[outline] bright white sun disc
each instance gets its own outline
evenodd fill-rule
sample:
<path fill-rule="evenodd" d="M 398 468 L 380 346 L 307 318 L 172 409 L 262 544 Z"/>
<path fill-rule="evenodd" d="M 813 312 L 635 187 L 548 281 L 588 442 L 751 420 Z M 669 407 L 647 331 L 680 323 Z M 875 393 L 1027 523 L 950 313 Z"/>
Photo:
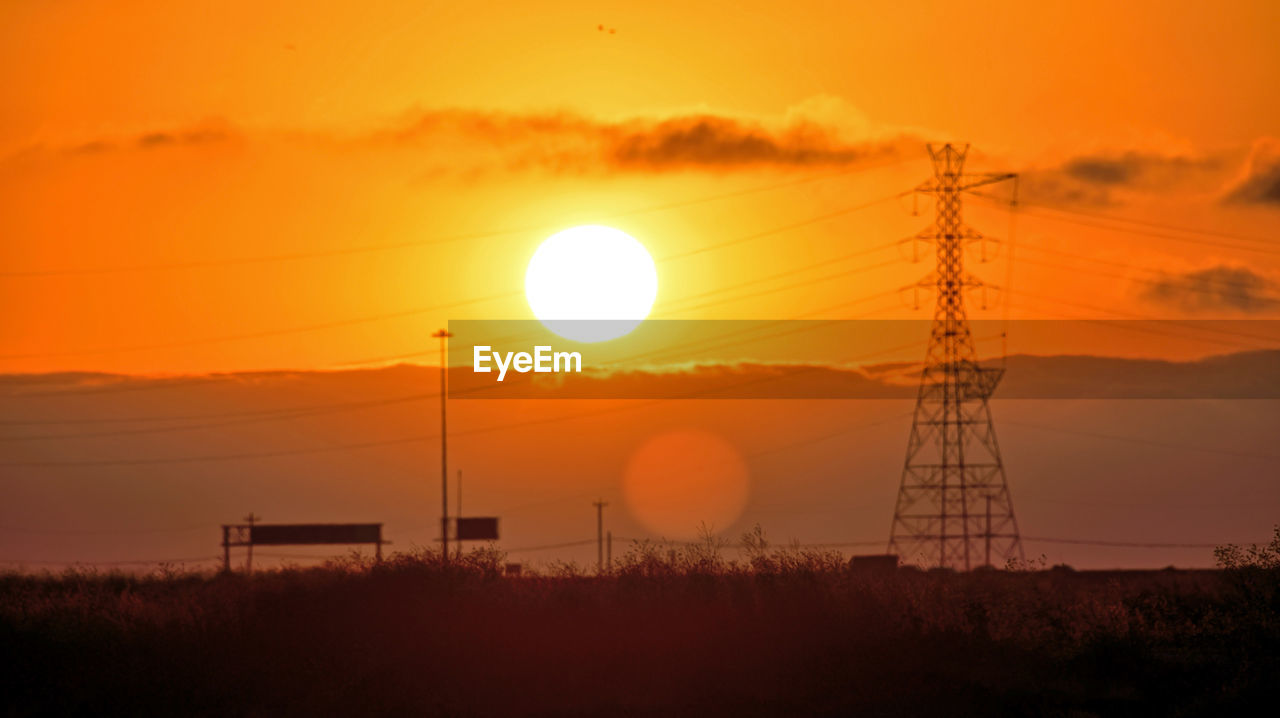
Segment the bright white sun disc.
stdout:
<path fill-rule="evenodd" d="M 648 316 L 657 295 L 657 271 L 653 260 L 643 245 L 633 237 L 617 229 L 596 225 L 586 225 L 565 230 L 551 236 L 541 244 L 528 264 L 525 280 L 526 297 L 533 314 L 550 330 L 562 337 L 580 342 L 598 342 L 626 335 Z"/>

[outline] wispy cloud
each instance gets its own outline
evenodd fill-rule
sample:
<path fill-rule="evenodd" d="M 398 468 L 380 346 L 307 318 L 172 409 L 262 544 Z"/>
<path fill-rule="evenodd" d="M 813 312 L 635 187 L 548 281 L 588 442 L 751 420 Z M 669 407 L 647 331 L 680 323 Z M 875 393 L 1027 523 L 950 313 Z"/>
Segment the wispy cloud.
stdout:
<path fill-rule="evenodd" d="M 210 120 L 191 126 L 90 139 L 65 148 L 72 154 L 155 151 L 168 148 L 210 146 L 237 141 L 271 142 L 311 141 L 330 146 L 357 146 L 390 148 L 466 175 L 491 171 L 539 171 L 561 174 L 628 173 L 660 173 L 686 170 L 733 171 L 760 168 L 802 168 L 843 166 L 920 155 L 922 141 L 909 130 L 874 126 L 849 106 L 830 98 L 818 98 L 773 117 L 751 117 L 704 111 L 662 116 L 603 118 L 569 111 L 513 112 L 455 109 L 416 110 L 396 122 L 364 133 L 286 132 L 248 132 L 222 120 Z"/>
<path fill-rule="evenodd" d="M 535 168 L 558 172 L 587 172 L 601 170 L 660 172 L 690 169 L 729 170 L 757 167 L 797 167 L 836 166 L 895 157 L 908 152 L 918 152 L 920 142 L 906 133 L 856 137 L 852 128 L 792 113 L 774 122 L 705 112 L 658 118 L 636 117 L 609 121 L 570 112 L 531 114 L 446 110 L 419 113 L 398 128 L 378 133 L 379 139 L 396 143 L 423 145 L 450 137 L 469 143 L 502 150 L 508 168 L 527 169 Z"/>
<path fill-rule="evenodd" d="M 1143 299 L 1186 311 L 1231 311 L 1254 313 L 1276 308 L 1280 301 L 1270 294 L 1275 285 L 1270 279 L 1246 267 L 1222 265 L 1178 274 L 1167 275 L 1148 285 L 1142 292 Z"/>
<path fill-rule="evenodd" d="M 1023 173 L 1023 186 L 1027 197 L 1047 202 L 1098 206 L 1119 204 L 1121 193 L 1128 191 L 1164 191 L 1183 185 L 1203 183 L 1210 187 L 1215 180 L 1220 182 L 1222 159 L 1214 156 L 1199 157 L 1182 154 L 1163 154 L 1141 151 L 1123 151 L 1080 154 L 1066 159 L 1054 166 L 1028 170 Z"/>
<path fill-rule="evenodd" d="M 149 131 L 121 138 L 100 138 L 77 144 L 68 149 L 72 154 L 88 154 L 126 150 L 151 150 L 172 147 L 185 147 L 221 144 L 243 139 L 243 134 L 229 122 L 221 119 L 210 119 L 187 127 Z"/>
<path fill-rule="evenodd" d="M 798 123 L 774 132 L 760 125 L 711 115 L 676 118 L 648 125 L 635 125 L 607 129 L 603 134 L 604 158 L 616 166 L 655 170 L 696 166 L 703 167 L 730 167 L 746 165 L 790 165 L 801 166 L 846 164 L 895 154 L 895 143 L 869 142 L 845 145 L 830 128 L 807 122 Z"/>
<path fill-rule="evenodd" d="M 1280 139 L 1266 137 L 1256 141 L 1239 176 L 1229 185 L 1223 197 L 1226 202 L 1280 205 Z"/>

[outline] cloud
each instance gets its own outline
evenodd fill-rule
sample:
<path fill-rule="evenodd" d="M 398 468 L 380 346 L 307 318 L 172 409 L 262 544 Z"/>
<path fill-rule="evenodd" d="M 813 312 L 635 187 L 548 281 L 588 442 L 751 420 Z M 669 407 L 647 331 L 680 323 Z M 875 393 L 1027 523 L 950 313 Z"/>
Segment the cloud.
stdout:
<path fill-rule="evenodd" d="M 874 124 L 855 107 L 838 97 L 820 95 L 791 106 L 780 114 L 768 116 L 738 115 L 701 109 L 665 115 L 603 117 L 565 110 L 521 112 L 450 108 L 414 110 L 395 121 L 362 130 L 281 129 L 277 131 L 245 130 L 217 117 L 188 126 L 151 128 L 132 135 L 103 135 L 56 148 L 70 155 L 157 151 L 174 148 L 214 146 L 251 140 L 260 144 L 288 142 L 341 150 L 356 148 L 390 150 L 427 163 L 426 174 L 474 175 L 497 170 L 587 174 L 603 172 L 666 172 L 686 170 L 732 171 L 765 168 L 839 167 L 921 156 L 925 131 Z M 27 148 L 41 153 L 45 146 Z"/>
<path fill-rule="evenodd" d="M 772 364 L 728 362 L 714 362 L 678 368 L 596 371 L 547 377 L 531 374 L 508 376 L 502 384 L 496 384 L 491 376 L 472 372 L 467 368 L 450 371 L 450 395 L 473 400 L 498 399 L 614 399 L 618 398 L 639 399 L 733 399 L 910 398 L 916 395 L 915 385 L 900 385 L 869 377 L 856 369 L 809 364 Z"/>
<path fill-rule="evenodd" d="M 920 141 L 905 133 L 869 134 L 867 123 L 851 113 L 837 114 L 828 103 L 812 103 L 795 108 L 774 121 L 702 112 L 659 118 L 597 119 L 569 112 L 529 114 L 448 110 L 421 112 L 398 128 L 377 134 L 380 140 L 423 147 L 449 137 L 482 148 L 499 149 L 509 169 L 540 169 L 563 173 L 602 170 L 657 172 L 691 169 L 732 170 L 759 167 L 794 167 L 839 166 L 898 157 L 908 152 L 919 152 Z"/>
<path fill-rule="evenodd" d="M 1018 355 L 1009 357 L 1004 379 L 994 395 L 999 399 L 1272 399 L 1280 397 L 1280 350 L 1257 350 L 1218 355 L 1187 361 L 1119 358 L 1083 355 L 1032 356 Z"/>
<path fill-rule="evenodd" d="M 1128 183 L 1133 179 L 1139 169 L 1140 163 L 1132 161 L 1132 155 L 1128 158 L 1118 158 L 1084 157 L 1076 158 L 1063 165 L 1062 170 L 1065 174 L 1075 179 L 1089 183 L 1110 185 Z"/>
<path fill-rule="evenodd" d="M 712 115 L 701 115 L 671 119 L 649 125 L 634 125 L 604 134 L 604 157 L 618 167 L 654 170 L 689 167 L 722 168 L 756 165 L 785 165 L 792 166 L 841 165 L 895 154 L 892 144 L 873 143 L 845 144 L 839 140 L 831 129 L 809 122 L 798 122 L 780 130 L 772 131 L 758 124 Z"/>
<path fill-rule="evenodd" d="M 1045 202 L 1100 206 L 1120 203 L 1120 193 L 1127 191 L 1165 191 L 1175 187 L 1215 181 L 1222 163 L 1219 157 L 1197 157 L 1184 154 L 1132 151 L 1092 153 L 1070 157 L 1051 167 L 1027 170 L 1021 176 L 1027 198 Z"/>
<path fill-rule="evenodd" d="M 94 154 L 114 151 L 135 150 L 152 150 L 173 147 L 189 147 L 222 144 L 241 139 L 243 134 L 227 121 L 215 118 L 206 120 L 191 126 L 172 129 L 150 131 L 124 138 L 100 138 L 78 144 L 69 149 L 72 154 Z"/>
<path fill-rule="evenodd" d="M 200 127 L 176 132 L 151 132 L 138 137 L 135 142 L 137 147 L 144 149 L 180 145 L 199 145 L 225 142 L 234 138 L 234 133 L 224 127 Z"/>
<path fill-rule="evenodd" d="M 509 375 L 501 386 L 489 375 L 477 375 L 466 366 L 450 368 L 450 393 L 471 409 L 490 400 L 529 399 L 915 399 L 918 389 L 920 363 L 891 362 L 853 367 L 808 363 L 715 362 L 681 367 L 589 372 L 569 375 Z M 99 410 L 72 411 L 78 402 L 116 401 L 123 415 L 154 412 L 150 390 L 166 390 L 193 413 L 225 411 L 227 403 L 250 402 L 255 410 L 274 412 L 297 408 L 299 392 L 313 392 L 341 404 L 352 395 L 405 400 L 404 410 L 418 412 L 417 401 L 431 398 L 420 389 L 438 384 L 438 368 L 403 363 L 395 366 L 334 371 L 281 371 L 156 377 L 85 373 L 0 375 L 0 396 L 10 398 L 56 393 L 74 403 L 60 406 L 67 415 L 97 415 Z M 995 397 L 1006 399 L 1201 398 L 1280 398 L 1280 349 L 1267 349 L 1229 353 L 1185 361 L 1122 358 L 1094 355 L 1011 355 Z"/>
<path fill-rule="evenodd" d="M 1098 186 L 1074 180 L 1063 172 L 1050 172 L 1033 170 L 1019 173 L 1019 193 L 1022 198 L 1035 202 L 1060 205 L 1105 206 L 1116 203 L 1110 186 Z"/>
<path fill-rule="evenodd" d="M 1275 205 L 1280 204 L 1280 139 L 1265 137 L 1255 142 L 1240 174 L 1228 187 L 1223 197 L 1224 201 L 1232 203 L 1267 204 Z"/>
<path fill-rule="evenodd" d="M 1179 274 L 1167 275 L 1149 285 L 1142 293 L 1144 299 L 1190 312 L 1226 310 L 1251 313 L 1274 309 L 1280 301 L 1267 294 L 1276 285 L 1272 281 L 1248 268 L 1223 265 L 1218 265 L 1208 268 Z"/>
<path fill-rule="evenodd" d="M 820 364 L 768 364 L 745 362 L 714 362 L 671 369 L 649 369 L 626 371 L 594 371 L 562 376 L 509 375 L 503 384 L 496 384 L 490 375 L 476 375 L 466 367 L 450 370 L 450 395 L 466 401 L 534 399 L 913 399 L 917 396 L 921 365 L 897 362 L 852 368 Z M 1195 398 L 1246 399 L 1280 398 L 1280 349 L 1237 352 L 1186 361 L 1124 358 L 1092 355 L 1012 355 L 1004 362 L 1005 372 L 994 396 L 1003 399 L 1126 399 Z"/>

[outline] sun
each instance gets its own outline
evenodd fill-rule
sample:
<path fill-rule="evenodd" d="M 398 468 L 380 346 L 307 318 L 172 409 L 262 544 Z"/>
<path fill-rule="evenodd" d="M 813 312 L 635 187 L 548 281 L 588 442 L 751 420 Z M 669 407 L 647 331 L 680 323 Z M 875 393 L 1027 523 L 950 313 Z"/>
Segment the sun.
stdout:
<path fill-rule="evenodd" d="M 646 249 L 637 239 L 617 229 L 596 225 L 586 225 L 563 230 L 544 240 L 528 263 L 525 279 L 526 297 L 533 314 L 551 331 L 564 338 L 582 342 L 597 342 L 617 338 L 630 332 L 647 317 L 656 298 L 658 281 L 655 263 Z"/>

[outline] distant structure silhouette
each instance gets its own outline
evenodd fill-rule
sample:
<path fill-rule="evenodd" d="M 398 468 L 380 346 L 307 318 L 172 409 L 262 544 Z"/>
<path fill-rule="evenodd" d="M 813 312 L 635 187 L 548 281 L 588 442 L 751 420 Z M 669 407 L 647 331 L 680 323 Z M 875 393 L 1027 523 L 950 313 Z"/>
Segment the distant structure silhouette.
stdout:
<path fill-rule="evenodd" d="M 906 561 L 926 566 L 967 570 L 1024 555 L 988 402 L 1004 370 L 980 366 L 964 307 L 965 292 L 986 287 L 980 280 L 963 272 L 964 248 L 985 238 L 962 222 L 962 192 L 1015 177 L 1011 174 L 966 174 L 962 171 L 969 145 L 928 145 L 935 176 L 913 190 L 936 198 L 936 224 L 916 235 L 913 240 L 932 242 L 936 249 L 936 270 L 916 284 L 916 288 L 936 290 L 937 300 L 888 547 Z"/>
<path fill-rule="evenodd" d="M 598 549 L 597 572 L 602 574 L 605 569 L 605 533 L 603 527 L 603 509 L 609 505 L 601 499 L 597 499 L 593 504 L 597 511 L 597 545 Z"/>

